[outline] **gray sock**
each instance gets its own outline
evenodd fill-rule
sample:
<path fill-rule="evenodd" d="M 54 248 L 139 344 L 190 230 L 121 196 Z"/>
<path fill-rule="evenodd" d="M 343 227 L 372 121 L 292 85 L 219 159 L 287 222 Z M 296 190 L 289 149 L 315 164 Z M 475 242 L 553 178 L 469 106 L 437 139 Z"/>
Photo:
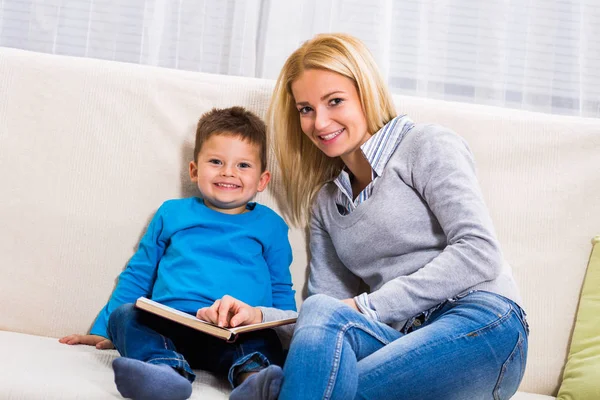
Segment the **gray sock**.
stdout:
<path fill-rule="evenodd" d="M 192 388 L 191 383 L 174 369 L 167 365 L 156 365 L 125 357 L 121 357 L 114 360 L 112 364 L 117 388 L 123 397 L 138 400 L 184 400 L 191 396 Z"/>
<path fill-rule="evenodd" d="M 283 378 L 283 371 L 278 365 L 271 365 L 270 366 L 249 377 L 241 384 L 232 391 L 229 398 L 231 400 L 277 400 L 280 391 Z"/>

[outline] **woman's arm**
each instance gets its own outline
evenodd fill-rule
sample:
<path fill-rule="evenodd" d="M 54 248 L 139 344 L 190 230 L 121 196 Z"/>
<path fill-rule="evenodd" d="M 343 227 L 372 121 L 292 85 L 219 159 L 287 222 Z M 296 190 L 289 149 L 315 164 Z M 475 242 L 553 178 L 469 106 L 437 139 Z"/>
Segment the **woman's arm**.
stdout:
<path fill-rule="evenodd" d="M 322 293 L 341 300 L 351 298 L 357 295 L 361 283 L 361 279 L 348 270 L 338 257 L 330 236 L 324 227 L 320 220 L 319 215 L 318 202 L 313 209 L 310 225 L 310 259 L 308 283 L 308 296 Z"/>
<path fill-rule="evenodd" d="M 502 270 L 502 256 L 494 231 L 492 222 L 477 181 L 473 157 L 465 141 L 450 130 L 437 126 L 427 126 L 412 138 L 410 134 L 404 140 L 413 140 L 405 169 L 400 172 L 401 178 L 418 192 L 436 218 L 446 236 L 447 245 L 439 255 L 411 275 L 398 277 L 389 281 L 376 291 L 369 295 L 369 299 L 383 322 L 390 323 L 408 318 L 476 285 L 496 278 Z"/>

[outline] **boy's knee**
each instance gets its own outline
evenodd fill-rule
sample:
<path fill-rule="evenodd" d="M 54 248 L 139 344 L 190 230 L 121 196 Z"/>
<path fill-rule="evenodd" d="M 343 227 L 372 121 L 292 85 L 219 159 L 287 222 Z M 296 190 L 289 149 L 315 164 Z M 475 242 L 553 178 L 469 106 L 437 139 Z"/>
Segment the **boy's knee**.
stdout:
<path fill-rule="evenodd" d="M 118 321 L 120 322 L 128 319 L 133 318 L 137 310 L 133 304 L 129 303 L 128 304 L 124 304 L 115 309 L 109 316 L 109 325 L 113 324 Z"/>

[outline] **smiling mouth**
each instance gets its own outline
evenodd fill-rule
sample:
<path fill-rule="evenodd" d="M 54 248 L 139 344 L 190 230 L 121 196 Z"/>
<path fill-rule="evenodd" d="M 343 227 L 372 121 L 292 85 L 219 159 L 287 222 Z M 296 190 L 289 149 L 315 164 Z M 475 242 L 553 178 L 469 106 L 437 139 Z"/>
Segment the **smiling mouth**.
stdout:
<path fill-rule="evenodd" d="M 343 128 L 339 130 L 325 135 L 319 135 L 318 138 L 323 141 L 328 141 L 333 139 L 341 134 L 345 129 L 346 128 Z"/>
<path fill-rule="evenodd" d="M 233 184 L 225 183 L 215 183 L 215 187 L 216 186 L 220 188 L 227 189 L 236 189 L 240 187 L 241 186 Z"/>

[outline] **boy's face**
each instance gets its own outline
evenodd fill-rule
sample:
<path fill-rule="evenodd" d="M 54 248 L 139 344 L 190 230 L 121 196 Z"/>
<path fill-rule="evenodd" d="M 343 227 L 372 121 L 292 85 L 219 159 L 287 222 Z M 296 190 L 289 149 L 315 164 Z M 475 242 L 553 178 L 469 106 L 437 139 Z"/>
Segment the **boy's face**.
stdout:
<path fill-rule="evenodd" d="M 196 183 L 206 205 L 217 211 L 229 214 L 239 214 L 246 211 L 246 204 L 258 193 L 265 189 L 270 179 L 270 175 L 268 171 L 261 172 L 261 164 L 258 145 L 251 144 L 232 134 L 214 134 L 202 145 L 196 161 L 190 162 L 189 171 L 191 180 Z"/>

